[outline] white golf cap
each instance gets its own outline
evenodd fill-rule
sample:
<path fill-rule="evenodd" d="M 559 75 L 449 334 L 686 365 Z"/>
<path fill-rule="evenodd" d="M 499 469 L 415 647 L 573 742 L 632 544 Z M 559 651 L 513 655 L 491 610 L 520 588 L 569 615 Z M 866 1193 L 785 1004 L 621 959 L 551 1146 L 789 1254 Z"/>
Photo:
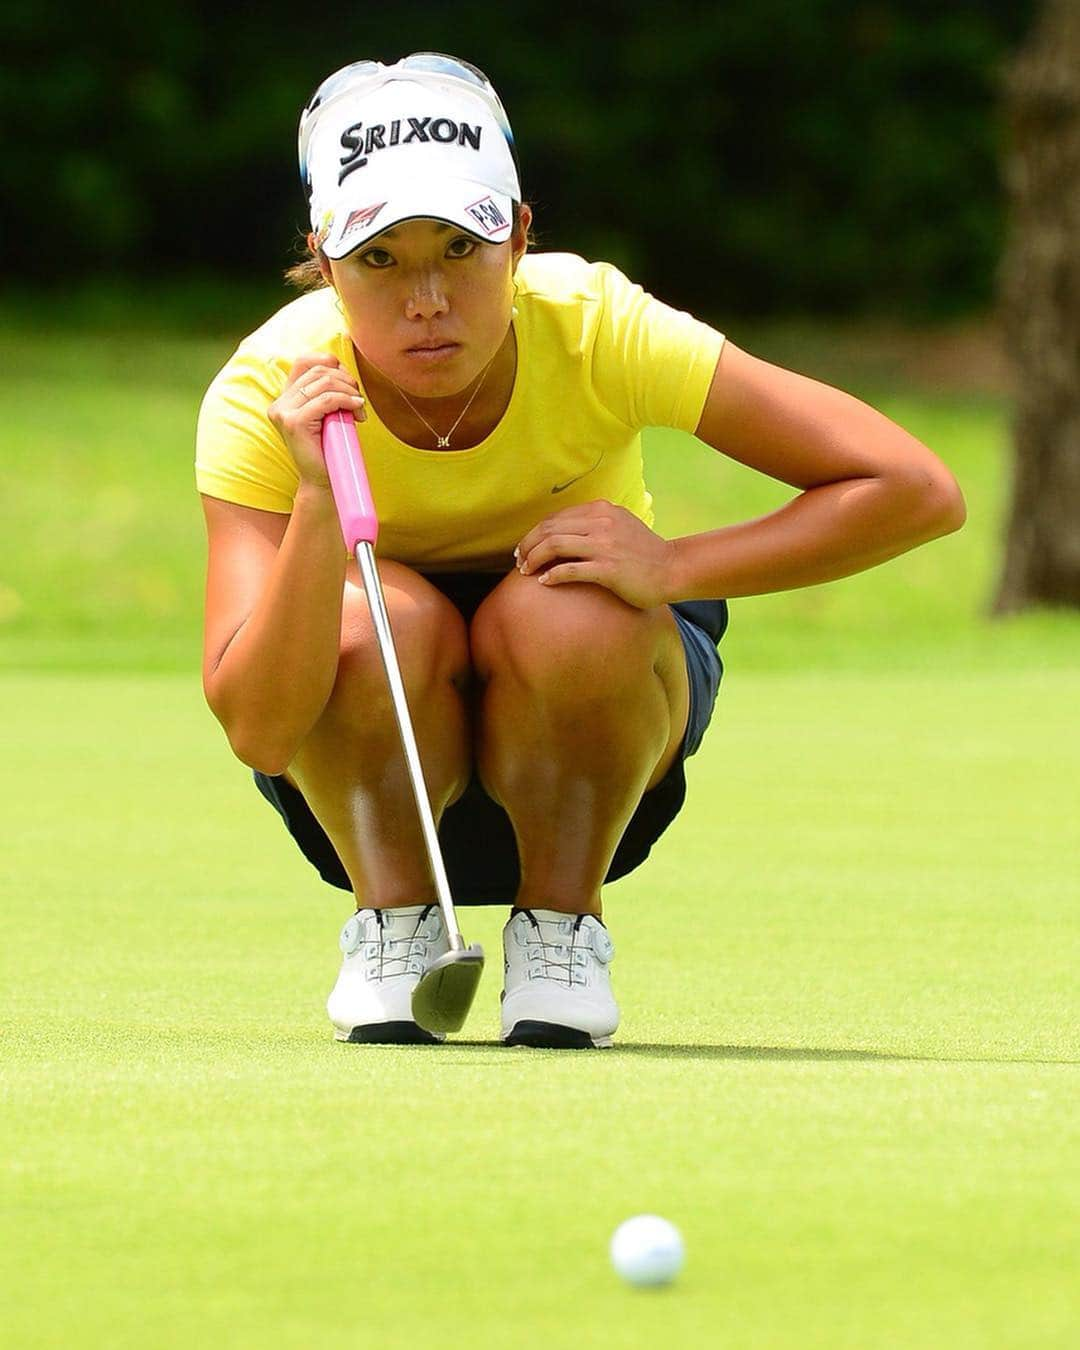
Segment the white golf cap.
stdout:
<path fill-rule="evenodd" d="M 399 65 L 345 87 L 307 114 L 301 133 L 302 169 L 310 185 L 310 220 L 316 242 L 330 259 L 340 259 L 380 232 L 408 219 L 425 218 L 439 219 L 493 243 L 504 243 L 512 232 L 512 203 L 522 198 L 508 124 L 493 90 L 490 97 L 467 84 Z"/>

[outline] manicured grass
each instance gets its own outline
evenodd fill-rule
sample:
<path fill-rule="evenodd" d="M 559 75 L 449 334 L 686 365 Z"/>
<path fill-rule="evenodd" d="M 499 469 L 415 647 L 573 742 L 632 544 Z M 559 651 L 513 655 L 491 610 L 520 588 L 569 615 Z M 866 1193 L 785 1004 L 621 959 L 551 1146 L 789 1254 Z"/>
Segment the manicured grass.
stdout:
<path fill-rule="evenodd" d="M 473 1018 L 459 1042 L 434 1049 L 359 1048 L 332 1043 L 321 1005 L 337 968 L 336 933 L 349 903 L 317 881 L 225 747 L 191 676 L 3 676 L 8 779 L 2 1063 L 5 1108 L 0 1289 L 7 1343 L 34 1346 L 459 1346 L 1051 1347 L 1072 1345 L 1077 1316 L 1076 1022 L 1075 813 L 1066 785 L 1080 745 L 1075 714 L 1080 678 L 1068 671 L 964 672 L 949 676 L 751 675 L 728 674 L 714 725 L 690 770 L 690 802 L 645 867 L 607 892 L 623 1021 L 616 1050 L 601 1054 L 508 1051 L 497 1045 L 501 910 L 467 910 L 466 932 L 490 957 Z M 660 1294 L 624 1289 L 607 1266 L 606 1239 L 622 1217 L 654 1209 L 681 1226 L 690 1255 L 683 1279 Z"/>

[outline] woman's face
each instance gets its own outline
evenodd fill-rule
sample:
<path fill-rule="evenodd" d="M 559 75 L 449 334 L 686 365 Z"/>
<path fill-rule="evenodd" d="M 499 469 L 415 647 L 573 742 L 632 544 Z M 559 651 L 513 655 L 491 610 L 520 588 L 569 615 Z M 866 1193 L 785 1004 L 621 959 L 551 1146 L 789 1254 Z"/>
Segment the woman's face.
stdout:
<path fill-rule="evenodd" d="M 336 287 L 353 341 L 362 356 L 412 396 L 438 399 L 462 392 L 493 359 L 507 339 L 511 320 L 514 269 L 525 250 L 525 236 L 532 213 L 523 203 L 519 231 L 503 245 L 487 244 L 458 228 L 432 219 L 410 220 L 377 235 L 342 260 L 323 259 L 324 276 Z M 446 343 L 446 349 L 420 354 L 415 350 L 420 343 Z"/>

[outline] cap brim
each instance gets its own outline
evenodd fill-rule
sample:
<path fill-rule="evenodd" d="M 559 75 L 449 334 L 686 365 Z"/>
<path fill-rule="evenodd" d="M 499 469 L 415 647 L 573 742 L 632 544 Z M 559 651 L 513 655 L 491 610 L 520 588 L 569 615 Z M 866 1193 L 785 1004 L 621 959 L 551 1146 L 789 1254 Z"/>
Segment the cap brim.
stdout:
<path fill-rule="evenodd" d="M 404 187 L 397 185 L 382 197 L 375 186 L 367 185 L 364 201 L 339 205 L 322 248 L 328 258 L 339 260 L 382 232 L 410 219 L 434 219 L 459 227 L 480 239 L 497 244 L 506 242 L 512 234 L 512 197 L 494 192 L 485 184 L 463 179 L 446 179 L 436 185 L 420 182 Z"/>

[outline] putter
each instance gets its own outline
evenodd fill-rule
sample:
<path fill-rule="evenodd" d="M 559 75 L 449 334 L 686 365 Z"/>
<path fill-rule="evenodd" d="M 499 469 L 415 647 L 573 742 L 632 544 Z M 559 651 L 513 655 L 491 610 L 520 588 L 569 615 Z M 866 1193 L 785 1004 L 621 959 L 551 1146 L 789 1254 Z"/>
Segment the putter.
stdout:
<path fill-rule="evenodd" d="M 347 548 L 355 555 L 369 605 L 386 674 L 436 890 L 451 949 L 428 968 L 412 993 L 412 1015 L 419 1025 L 433 1034 L 459 1031 L 468 1015 L 483 969 L 484 957 L 480 944 L 467 945 L 458 925 L 428 795 L 374 553 L 378 523 L 354 420 L 350 412 L 332 412 L 322 420 L 322 446 L 337 512 Z"/>

